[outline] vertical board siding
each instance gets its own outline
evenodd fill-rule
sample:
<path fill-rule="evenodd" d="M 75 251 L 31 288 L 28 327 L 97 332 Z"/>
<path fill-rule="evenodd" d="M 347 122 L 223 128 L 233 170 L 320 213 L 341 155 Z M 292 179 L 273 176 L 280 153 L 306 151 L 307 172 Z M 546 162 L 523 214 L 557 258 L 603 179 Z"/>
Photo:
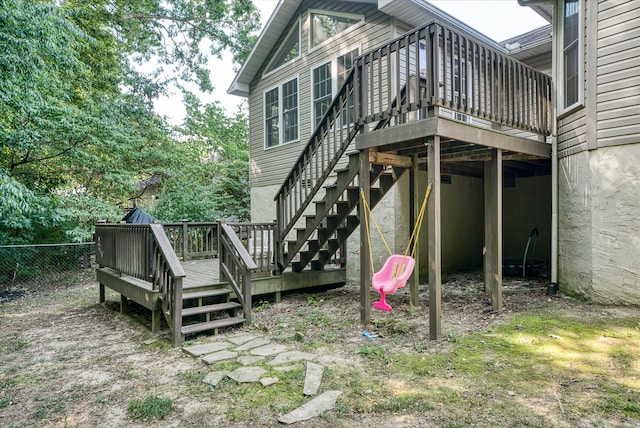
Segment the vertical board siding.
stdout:
<path fill-rule="evenodd" d="M 376 6 L 358 3 L 325 1 L 321 2 L 308 0 L 301 5 L 294 19 L 300 18 L 301 32 L 300 48 L 301 57 L 274 73 L 263 77 L 264 65 L 251 85 L 249 101 L 250 120 L 250 145 L 251 157 L 250 172 L 251 186 L 255 187 L 281 184 L 298 158 L 303 147 L 314 130 L 313 125 L 311 98 L 311 68 L 316 67 L 327 61 L 331 61 L 351 48 L 356 47 L 363 53 L 393 37 L 389 17 L 378 10 Z M 296 76 L 299 78 L 299 141 L 264 150 L 264 112 L 263 101 L 264 91 Z M 330 42 L 309 52 L 309 22 L 308 9 L 316 9 L 365 15 L 364 24 L 346 32 Z M 281 39 L 273 50 L 274 54 L 277 50 Z M 265 61 L 266 66 L 271 58 Z M 291 27 L 292 22 L 285 31 Z"/>
<path fill-rule="evenodd" d="M 598 4 L 598 25 L 597 91 L 596 95 L 597 107 L 597 138 L 599 147 L 635 143 L 640 143 L 640 109 L 638 105 L 640 98 L 640 1 L 609 1 L 600 0 Z"/>

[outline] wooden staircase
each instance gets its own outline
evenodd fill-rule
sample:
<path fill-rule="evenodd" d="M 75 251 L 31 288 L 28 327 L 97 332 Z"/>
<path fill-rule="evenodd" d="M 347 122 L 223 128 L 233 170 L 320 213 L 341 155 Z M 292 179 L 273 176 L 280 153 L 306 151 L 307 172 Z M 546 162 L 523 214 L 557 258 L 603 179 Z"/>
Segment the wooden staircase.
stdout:
<path fill-rule="evenodd" d="M 309 264 L 312 270 L 322 270 L 325 265 L 359 225 L 361 220 L 358 215 L 352 213 L 360 201 L 359 171 L 360 167 L 360 160 L 358 152 L 348 154 L 348 161 L 345 167 L 336 170 L 335 181 L 324 186 L 324 197 L 314 202 L 315 208 L 315 214 L 304 215 L 304 227 L 294 228 L 295 239 L 287 240 L 287 250 L 284 262 L 285 266 L 291 263 L 293 272 L 300 272 Z M 371 186 L 371 207 L 375 206 L 389 191 L 407 169 L 392 167 L 388 168 L 382 165 L 371 164 L 368 180 Z"/>
<path fill-rule="evenodd" d="M 184 335 L 192 334 L 204 331 L 213 331 L 215 335 L 218 333 L 218 329 L 231 326 L 244 324 L 246 320 L 244 316 L 239 316 L 237 312 L 242 311 L 242 304 L 237 302 L 231 301 L 231 290 L 227 288 L 219 288 L 210 290 L 185 290 L 182 296 L 182 312 L 181 310 L 182 321 L 181 334 Z"/>

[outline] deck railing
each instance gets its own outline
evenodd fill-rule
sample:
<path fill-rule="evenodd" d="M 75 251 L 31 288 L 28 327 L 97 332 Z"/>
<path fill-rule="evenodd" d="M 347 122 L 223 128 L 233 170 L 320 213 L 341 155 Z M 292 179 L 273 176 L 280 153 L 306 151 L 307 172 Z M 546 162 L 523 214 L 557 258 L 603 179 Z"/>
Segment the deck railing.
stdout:
<path fill-rule="evenodd" d="M 276 263 L 282 270 L 284 259 L 284 240 L 316 196 L 357 133 L 424 119 L 431 114 L 441 114 L 436 107 L 448 110 L 454 119 L 464 120 L 469 116 L 479 118 L 492 126 L 503 126 L 542 136 L 550 135 L 551 117 L 551 78 L 468 35 L 452 30 L 434 21 L 372 50 L 356 59 L 350 73 L 308 141 L 275 197 L 276 205 Z"/>
<path fill-rule="evenodd" d="M 274 270 L 274 237 L 275 223 L 227 223 L 235 232 L 239 238 L 256 265 L 255 273 L 271 274 Z"/>
<path fill-rule="evenodd" d="M 182 288 L 185 275 L 183 268 L 173 250 L 161 224 L 98 224 L 95 232 L 96 252 L 96 261 L 99 266 L 113 269 L 119 272 L 151 283 L 152 289 L 160 292 L 162 297 L 162 309 L 169 322 L 172 331 L 174 344 L 179 344 L 181 340 L 181 332 Z"/>
<path fill-rule="evenodd" d="M 219 222 L 219 232 L 220 252 L 219 256 L 220 268 L 220 279 L 228 281 L 235 294 L 242 305 L 246 324 L 250 326 L 251 322 L 252 292 L 251 289 L 251 273 L 258 268 L 250 254 L 232 226 L 223 222 Z"/>
<path fill-rule="evenodd" d="M 204 259 L 217 257 L 218 253 L 217 230 L 217 222 L 192 222 L 184 221 L 180 223 L 167 223 L 163 224 L 164 229 L 170 242 L 176 253 L 182 260 Z"/>

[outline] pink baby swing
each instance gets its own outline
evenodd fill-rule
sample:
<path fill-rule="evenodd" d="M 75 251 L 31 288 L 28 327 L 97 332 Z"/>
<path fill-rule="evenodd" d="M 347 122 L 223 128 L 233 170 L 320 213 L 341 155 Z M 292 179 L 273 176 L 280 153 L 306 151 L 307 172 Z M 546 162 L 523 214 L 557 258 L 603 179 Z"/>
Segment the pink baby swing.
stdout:
<path fill-rule="evenodd" d="M 366 213 L 364 214 L 365 226 L 369 231 L 369 226 L 368 217 L 372 219 L 380 236 L 390 255 L 379 272 L 375 272 L 373 261 L 373 256 L 370 235 L 368 240 L 371 265 L 372 275 L 372 288 L 376 291 L 380 293 L 380 300 L 373 303 L 373 307 L 385 311 L 391 311 L 392 307 L 386 302 L 386 295 L 393 294 L 399 289 L 405 286 L 413 271 L 415 266 L 415 261 L 414 256 L 418 238 L 425 212 L 428 198 L 432 187 L 431 182 L 427 188 L 421 209 L 416 222 L 417 226 L 414 229 L 406 248 L 404 255 L 393 254 L 388 244 L 385 239 L 379 226 L 372 214 L 363 192 L 361 194 Z M 408 254 L 411 247 L 411 255 Z"/>

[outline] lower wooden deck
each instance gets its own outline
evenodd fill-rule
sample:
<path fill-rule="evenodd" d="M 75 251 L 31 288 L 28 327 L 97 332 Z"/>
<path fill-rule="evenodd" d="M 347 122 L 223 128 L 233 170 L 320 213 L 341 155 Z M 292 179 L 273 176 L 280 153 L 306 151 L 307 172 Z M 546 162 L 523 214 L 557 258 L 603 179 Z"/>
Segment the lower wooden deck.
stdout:
<path fill-rule="evenodd" d="M 161 292 L 153 289 L 151 283 L 128 275 L 121 275 L 117 270 L 103 267 L 97 269 L 96 274 L 100 289 L 100 302 L 105 302 L 105 286 L 121 294 L 121 312 L 126 313 L 129 299 L 152 311 L 152 331 L 159 331 L 161 319 Z M 279 275 L 271 275 L 267 273 L 253 274 L 251 281 L 252 296 L 275 294 L 278 301 L 281 292 L 321 286 L 335 286 L 344 285 L 347 271 L 343 268 L 320 271 L 286 272 Z M 219 259 L 208 259 L 181 262 L 186 275 L 183 280 L 183 294 L 208 290 L 230 288 L 228 283 L 220 280 L 219 265 Z"/>

